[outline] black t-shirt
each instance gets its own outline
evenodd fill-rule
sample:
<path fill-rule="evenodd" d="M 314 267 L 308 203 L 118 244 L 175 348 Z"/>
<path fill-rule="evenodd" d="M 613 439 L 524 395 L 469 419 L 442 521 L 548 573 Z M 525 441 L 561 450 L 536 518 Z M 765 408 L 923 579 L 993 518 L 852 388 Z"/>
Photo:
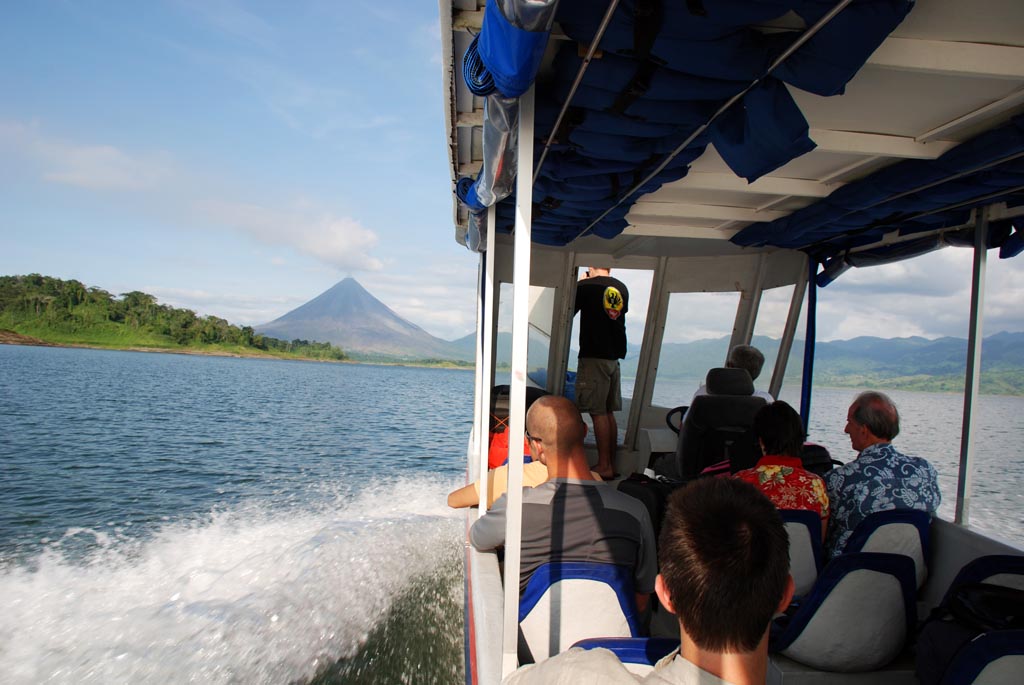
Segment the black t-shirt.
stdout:
<path fill-rule="evenodd" d="M 626 286 L 619 280 L 609 276 L 598 276 L 577 282 L 574 311 L 581 312 L 580 332 L 579 339 L 579 358 L 621 359 L 626 355 L 626 343 L 625 316 L 628 310 L 629 295 Z"/>

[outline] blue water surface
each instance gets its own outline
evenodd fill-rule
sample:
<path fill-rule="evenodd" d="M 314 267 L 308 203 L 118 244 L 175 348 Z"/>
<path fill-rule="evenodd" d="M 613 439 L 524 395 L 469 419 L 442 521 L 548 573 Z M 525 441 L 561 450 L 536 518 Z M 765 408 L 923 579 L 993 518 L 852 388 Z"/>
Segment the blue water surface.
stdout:
<path fill-rule="evenodd" d="M 464 472 L 466 442 L 472 419 L 472 372 L 454 370 L 0 345 L 0 463 L 5 491 L 0 503 L 0 559 L 23 556 L 74 527 L 141 531 L 171 520 L 200 515 L 250 499 L 275 507 L 308 506 L 313 499 L 357 493 L 369 482 L 399 475 L 428 473 L 455 476 Z"/>

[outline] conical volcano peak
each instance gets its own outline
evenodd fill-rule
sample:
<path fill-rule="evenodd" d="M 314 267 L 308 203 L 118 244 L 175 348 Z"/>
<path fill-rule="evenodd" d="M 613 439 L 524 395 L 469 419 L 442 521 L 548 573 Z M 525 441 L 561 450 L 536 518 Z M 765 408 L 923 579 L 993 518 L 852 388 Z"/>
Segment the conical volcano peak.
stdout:
<path fill-rule="evenodd" d="M 354 278 L 349 275 L 313 299 L 279 318 L 256 328 L 258 332 L 280 338 L 328 342 L 339 346 L 347 353 L 408 359 L 465 359 L 466 353 L 448 342 L 431 335 L 418 326 L 401 317 L 367 290 Z"/>

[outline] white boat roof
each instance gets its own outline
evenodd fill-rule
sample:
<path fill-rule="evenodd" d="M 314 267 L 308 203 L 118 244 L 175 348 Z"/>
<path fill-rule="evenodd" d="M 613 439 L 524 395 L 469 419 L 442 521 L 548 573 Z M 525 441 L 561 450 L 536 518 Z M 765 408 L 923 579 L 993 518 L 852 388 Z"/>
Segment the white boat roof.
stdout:
<path fill-rule="evenodd" d="M 1024 3 L 1017 0 L 919 0 L 849 80 L 842 95 L 823 96 L 784 84 L 806 121 L 815 147 L 749 182 L 733 171 L 711 141 L 683 172 L 685 176 L 663 183 L 654 191 L 628 198 L 623 230 L 610 239 L 588 235 L 565 241 L 566 231 L 548 244 L 571 244 L 574 250 L 587 253 L 628 254 L 718 253 L 760 247 L 802 249 L 822 261 L 848 249 L 860 250 L 946 232 L 973 223 L 975 208 L 991 204 L 990 221 L 1005 221 L 1020 214 L 1024 201 L 1024 167 L 1017 144 L 1024 147 Z M 452 185 L 479 172 L 485 151 L 482 141 L 484 98 L 472 94 L 462 79 L 463 56 L 484 22 L 483 0 L 440 0 Z M 539 114 L 544 107 L 558 109 L 557 97 L 565 88 L 556 85 L 566 44 L 577 42 L 581 59 L 588 46 L 572 13 L 584 2 L 563 2 L 559 7 L 536 84 L 538 156 L 547 137 Z M 777 18 L 748 26 L 762 35 L 799 36 L 808 23 L 790 11 Z M 871 196 L 871 186 L 882 169 L 909 184 Z M 967 149 L 982 133 L 1007 130 L 1008 143 L 1000 139 L 974 155 Z M 469 210 L 455 198 L 453 211 L 457 240 L 463 243 Z M 598 215 L 627 193 L 623 186 L 606 199 L 581 201 Z M 602 79 L 603 42 L 581 83 Z M 545 166 L 559 163 L 559 154 L 575 154 L 558 149 L 557 141 L 546 157 Z M 632 173 L 637 179 L 654 165 L 651 158 L 637 163 Z M 545 207 L 535 203 L 535 227 L 544 223 Z M 945 154 L 963 145 L 959 168 Z M 591 8 L 596 26 L 606 8 L 602 2 Z M 586 229 L 591 216 L 579 219 L 573 236 Z M 618 15 L 637 3 L 622 3 Z M 665 138 L 668 143 L 677 141 L 680 131 Z M 573 24 L 570 38 L 562 21 Z"/>

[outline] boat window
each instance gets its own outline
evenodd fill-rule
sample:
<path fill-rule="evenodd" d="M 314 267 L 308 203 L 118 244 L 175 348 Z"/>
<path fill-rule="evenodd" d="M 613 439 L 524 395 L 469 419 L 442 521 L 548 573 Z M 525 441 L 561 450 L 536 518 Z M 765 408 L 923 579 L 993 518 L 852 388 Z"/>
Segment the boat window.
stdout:
<path fill-rule="evenodd" d="M 555 300 L 556 289 L 530 285 L 530 294 L 527 363 L 528 378 L 534 384 L 544 389 L 547 385 L 547 370 L 550 346 L 550 336 Z M 495 344 L 496 352 L 495 385 L 511 384 L 512 328 L 513 285 L 502 282 L 499 289 L 499 302 L 497 315 L 498 332 Z"/>
<path fill-rule="evenodd" d="M 548 389 L 548 368 L 551 339 L 551 331 L 557 289 L 548 287 L 530 286 L 530 305 L 528 339 L 528 353 L 527 373 L 529 380 L 538 387 Z"/>
<path fill-rule="evenodd" d="M 669 298 L 665 330 L 661 348 L 652 401 L 654 405 L 665 407 L 688 405 L 694 393 L 702 383 L 708 369 L 722 366 L 725 360 L 739 302 L 739 292 L 717 292 L 713 293 L 672 293 Z"/>
<path fill-rule="evenodd" d="M 754 383 L 757 390 L 768 391 L 776 363 L 795 286 L 789 285 L 762 291 L 752 342 L 765 356 L 765 362 L 761 373 Z M 805 298 L 796 329 L 796 334 L 787 363 L 780 398 L 798 407 L 802 375 L 802 367 L 805 331 L 805 318 L 806 302 Z"/>
<path fill-rule="evenodd" d="M 496 354 L 495 361 L 495 385 L 511 384 L 512 322 L 513 285 L 502 281 L 499 285 L 499 302 L 496 314 L 497 326 L 497 333 L 494 345 Z"/>

